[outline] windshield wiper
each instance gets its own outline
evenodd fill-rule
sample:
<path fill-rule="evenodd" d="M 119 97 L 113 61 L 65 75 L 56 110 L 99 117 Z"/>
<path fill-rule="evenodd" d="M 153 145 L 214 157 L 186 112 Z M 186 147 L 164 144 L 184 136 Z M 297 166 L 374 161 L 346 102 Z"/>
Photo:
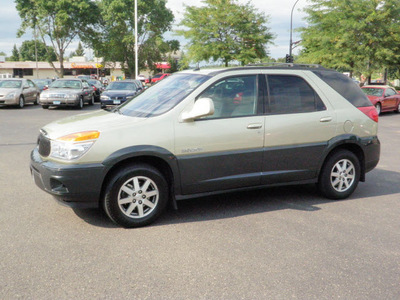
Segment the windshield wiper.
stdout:
<path fill-rule="evenodd" d="M 116 109 L 115 107 L 113 111 L 114 113 L 117 112 L 121 115 L 123 115 L 123 113 L 121 112 L 119 107 L 116 107 Z"/>

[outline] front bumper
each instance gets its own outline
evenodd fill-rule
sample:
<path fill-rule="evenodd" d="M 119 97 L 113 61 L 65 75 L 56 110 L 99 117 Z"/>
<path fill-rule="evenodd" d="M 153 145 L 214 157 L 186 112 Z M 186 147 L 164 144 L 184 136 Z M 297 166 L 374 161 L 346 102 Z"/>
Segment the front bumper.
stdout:
<path fill-rule="evenodd" d="M 4 97 L 2 98 L 0 98 L 0 105 L 18 105 L 19 101 L 19 98 L 15 98 L 7 99 Z"/>
<path fill-rule="evenodd" d="M 58 106 L 74 106 L 78 105 L 79 101 L 79 97 L 78 99 L 52 99 L 50 98 L 46 99 L 42 99 L 42 97 L 39 101 L 40 106 L 41 105 Z"/>
<path fill-rule="evenodd" d="M 106 173 L 105 166 L 101 164 L 67 165 L 57 163 L 49 161 L 44 161 L 39 154 L 36 147 L 31 153 L 31 161 L 30 170 L 35 183 L 38 187 L 52 195 L 63 204 L 75 208 L 81 208 L 98 207 L 101 193 L 102 183 Z"/>
<path fill-rule="evenodd" d="M 99 101 L 101 102 L 101 107 L 112 106 L 116 106 L 121 104 L 125 102 L 127 100 L 125 99 L 113 99 L 111 100 L 103 100 Z"/>

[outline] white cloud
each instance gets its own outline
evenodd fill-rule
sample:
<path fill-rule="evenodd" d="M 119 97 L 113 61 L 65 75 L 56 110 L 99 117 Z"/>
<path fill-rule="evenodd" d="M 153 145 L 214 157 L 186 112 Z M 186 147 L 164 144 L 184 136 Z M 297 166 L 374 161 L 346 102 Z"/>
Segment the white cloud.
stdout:
<path fill-rule="evenodd" d="M 271 32 L 277 36 L 273 43 L 276 45 L 271 45 L 269 49 L 271 56 L 276 58 L 285 56 L 288 51 L 289 39 L 290 17 L 291 10 L 296 0 L 250 0 L 250 3 L 258 10 L 269 16 L 269 25 Z M 21 38 L 17 39 L 16 34 L 21 22 L 15 7 L 14 0 L 0 0 L 0 4 L 2 15 L 0 19 L 0 50 L 10 54 L 14 43 L 18 46 L 25 40 L 32 39 L 32 34 L 28 32 Z M 167 0 L 167 7 L 171 9 L 175 16 L 175 25 L 183 18 L 184 4 L 197 6 L 202 5 L 200 1 L 183 0 Z M 307 5 L 307 0 L 299 0 L 293 12 L 293 29 L 306 25 L 302 19 L 305 15 L 302 11 L 298 11 Z M 298 33 L 293 32 L 293 41 L 299 40 Z M 247 3 L 249 0 L 238 0 L 239 3 Z M 175 39 L 180 39 L 169 33 L 168 36 Z M 146 0 L 137 0 L 141 2 Z"/>

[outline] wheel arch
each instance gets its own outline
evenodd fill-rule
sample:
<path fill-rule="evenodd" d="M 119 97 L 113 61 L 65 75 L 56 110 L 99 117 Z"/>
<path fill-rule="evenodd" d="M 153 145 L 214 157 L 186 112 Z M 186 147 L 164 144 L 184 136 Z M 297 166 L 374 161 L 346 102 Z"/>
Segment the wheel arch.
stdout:
<path fill-rule="evenodd" d="M 101 189 L 101 196 L 99 200 L 103 199 L 106 186 L 116 172 L 120 169 L 126 166 L 136 164 L 146 164 L 155 168 L 163 175 L 168 184 L 170 196 L 168 201 L 172 201 L 173 207 L 176 208 L 175 190 L 180 190 L 179 170 L 177 166 L 177 161 L 174 155 L 167 150 L 159 147 L 151 146 L 136 146 L 134 147 L 130 147 L 119 150 L 112 154 L 103 161 L 103 165 L 107 166 L 107 171 L 104 177 Z"/>
<path fill-rule="evenodd" d="M 326 152 L 320 164 L 318 174 L 318 178 L 320 177 L 321 171 L 329 158 L 335 153 L 341 150 L 348 150 L 356 155 L 360 163 L 361 172 L 360 177 L 360 181 L 364 182 L 365 180 L 366 169 L 365 166 L 365 155 L 362 144 L 361 140 L 357 137 L 353 135 L 346 135 L 337 137 L 329 142 Z"/>

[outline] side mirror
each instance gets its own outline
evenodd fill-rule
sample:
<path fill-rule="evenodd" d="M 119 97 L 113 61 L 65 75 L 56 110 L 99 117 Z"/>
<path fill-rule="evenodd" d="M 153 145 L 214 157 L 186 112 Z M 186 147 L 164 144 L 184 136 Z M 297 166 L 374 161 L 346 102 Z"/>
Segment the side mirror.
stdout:
<path fill-rule="evenodd" d="M 196 119 L 202 117 L 214 114 L 214 105 L 212 99 L 208 98 L 200 98 L 195 102 L 193 107 L 192 108 L 189 112 L 183 112 L 182 117 L 183 121 L 187 121 Z"/>

